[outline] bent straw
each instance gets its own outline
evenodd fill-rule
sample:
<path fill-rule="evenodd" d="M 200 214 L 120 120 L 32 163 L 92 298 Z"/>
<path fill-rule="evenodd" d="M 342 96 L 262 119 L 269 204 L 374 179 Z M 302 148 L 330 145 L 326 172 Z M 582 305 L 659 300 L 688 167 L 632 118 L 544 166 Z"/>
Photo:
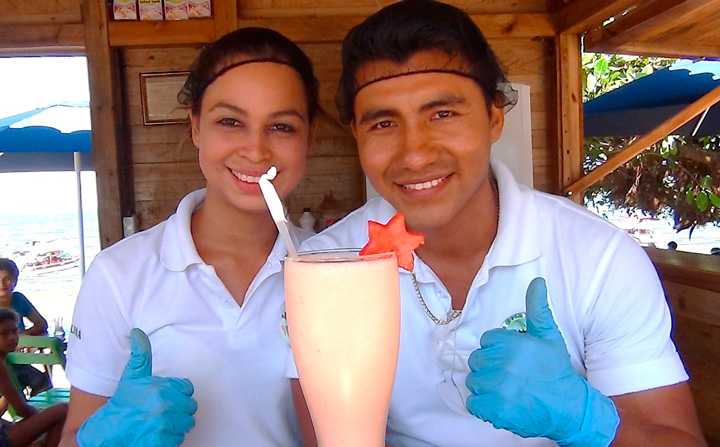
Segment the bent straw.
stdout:
<path fill-rule="evenodd" d="M 282 204 L 278 195 L 274 187 L 270 181 L 276 177 L 277 171 L 276 166 L 271 166 L 268 171 L 260 176 L 259 185 L 263 196 L 265 200 L 271 215 L 278 229 L 279 233 L 285 242 L 288 252 L 288 257 L 298 257 L 297 249 L 289 232 L 288 223 L 285 217 Z"/>

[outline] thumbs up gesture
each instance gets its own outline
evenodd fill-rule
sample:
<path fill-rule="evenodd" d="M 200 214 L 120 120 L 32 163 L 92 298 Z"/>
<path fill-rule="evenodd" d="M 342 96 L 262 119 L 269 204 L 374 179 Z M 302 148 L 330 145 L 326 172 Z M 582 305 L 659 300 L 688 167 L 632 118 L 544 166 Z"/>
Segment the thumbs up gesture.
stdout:
<path fill-rule="evenodd" d="M 193 415 L 197 409 L 197 402 L 191 397 L 195 388 L 188 379 L 158 377 L 152 375 L 152 353 L 149 339 L 142 330 L 135 328 L 130 332 L 131 355 L 119 382 L 117 390 L 110 399 L 85 421 L 77 433 L 77 442 L 80 447 L 173 447 L 181 444 L 185 435 L 194 425 Z"/>
<path fill-rule="evenodd" d="M 522 437 L 546 437 L 564 446 L 607 447 L 614 438 L 619 419 L 613 402 L 594 388 L 574 370 L 562 336 L 558 329 L 548 305 L 546 284 L 543 278 L 535 278 L 528 287 L 526 298 L 527 332 L 523 333 L 502 329 L 493 329 L 483 334 L 480 341 L 482 347 L 473 352 L 468 361 L 471 371 L 467 377 L 466 384 L 471 393 L 466 402 L 467 409 L 475 416 L 492 424 L 495 428 L 508 430 Z"/>

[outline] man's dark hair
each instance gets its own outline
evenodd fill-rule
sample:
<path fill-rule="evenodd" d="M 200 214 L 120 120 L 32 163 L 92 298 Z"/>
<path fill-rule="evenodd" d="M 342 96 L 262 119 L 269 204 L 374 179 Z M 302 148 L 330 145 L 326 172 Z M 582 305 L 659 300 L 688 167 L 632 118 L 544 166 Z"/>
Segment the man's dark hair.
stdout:
<path fill-rule="evenodd" d="M 431 0 L 404 0 L 381 9 L 353 28 L 344 39 L 342 49 L 342 60 L 343 70 L 336 99 L 336 103 L 343 122 L 348 123 L 354 118 L 354 99 L 358 86 L 355 77 L 356 72 L 362 64 L 375 60 L 387 60 L 403 64 L 419 51 L 437 49 L 453 56 L 460 56 L 469 69 L 467 75 L 480 86 L 489 105 L 493 103 L 500 107 L 516 103 L 516 98 L 493 51 L 480 30 L 465 12 L 453 6 Z"/>

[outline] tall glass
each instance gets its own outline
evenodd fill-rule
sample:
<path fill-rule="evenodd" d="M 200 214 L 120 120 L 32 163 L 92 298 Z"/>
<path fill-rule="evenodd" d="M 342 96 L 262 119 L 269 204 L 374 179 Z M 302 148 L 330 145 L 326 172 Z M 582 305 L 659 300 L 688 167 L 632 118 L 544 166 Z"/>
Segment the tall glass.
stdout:
<path fill-rule="evenodd" d="M 285 258 L 285 279 L 286 305 L 290 339 L 300 381 L 313 422 L 319 445 L 323 447 L 383 447 L 385 443 L 386 424 L 397 361 L 400 325 L 399 279 L 397 261 L 394 253 L 360 256 L 357 251 L 329 251 L 302 254 L 297 258 Z"/>

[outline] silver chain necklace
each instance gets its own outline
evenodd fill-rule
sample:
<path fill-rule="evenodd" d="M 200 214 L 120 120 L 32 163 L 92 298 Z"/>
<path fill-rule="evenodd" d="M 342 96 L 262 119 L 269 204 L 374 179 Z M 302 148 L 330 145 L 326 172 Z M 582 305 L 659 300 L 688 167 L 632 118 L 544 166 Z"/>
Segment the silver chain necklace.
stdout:
<path fill-rule="evenodd" d="M 426 315 L 437 325 L 447 325 L 461 315 L 462 311 L 453 309 L 450 310 L 444 319 L 439 319 L 431 312 L 426 303 L 420 290 L 414 270 L 410 272 L 414 289 L 419 302 Z M 490 178 L 491 185 L 495 196 L 497 211 L 498 209 L 498 220 L 499 218 L 499 193 L 496 179 L 492 175 Z"/>
<path fill-rule="evenodd" d="M 422 308 L 427 315 L 435 324 L 440 325 L 446 325 L 454 320 L 461 315 L 462 310 L 451 309 L 445 318 L 441 320 L 436 317 L 429 309 L 420 291 L 416 276 L 414 271 L 410 271 L 414 289 L 417 297 Z"/>

